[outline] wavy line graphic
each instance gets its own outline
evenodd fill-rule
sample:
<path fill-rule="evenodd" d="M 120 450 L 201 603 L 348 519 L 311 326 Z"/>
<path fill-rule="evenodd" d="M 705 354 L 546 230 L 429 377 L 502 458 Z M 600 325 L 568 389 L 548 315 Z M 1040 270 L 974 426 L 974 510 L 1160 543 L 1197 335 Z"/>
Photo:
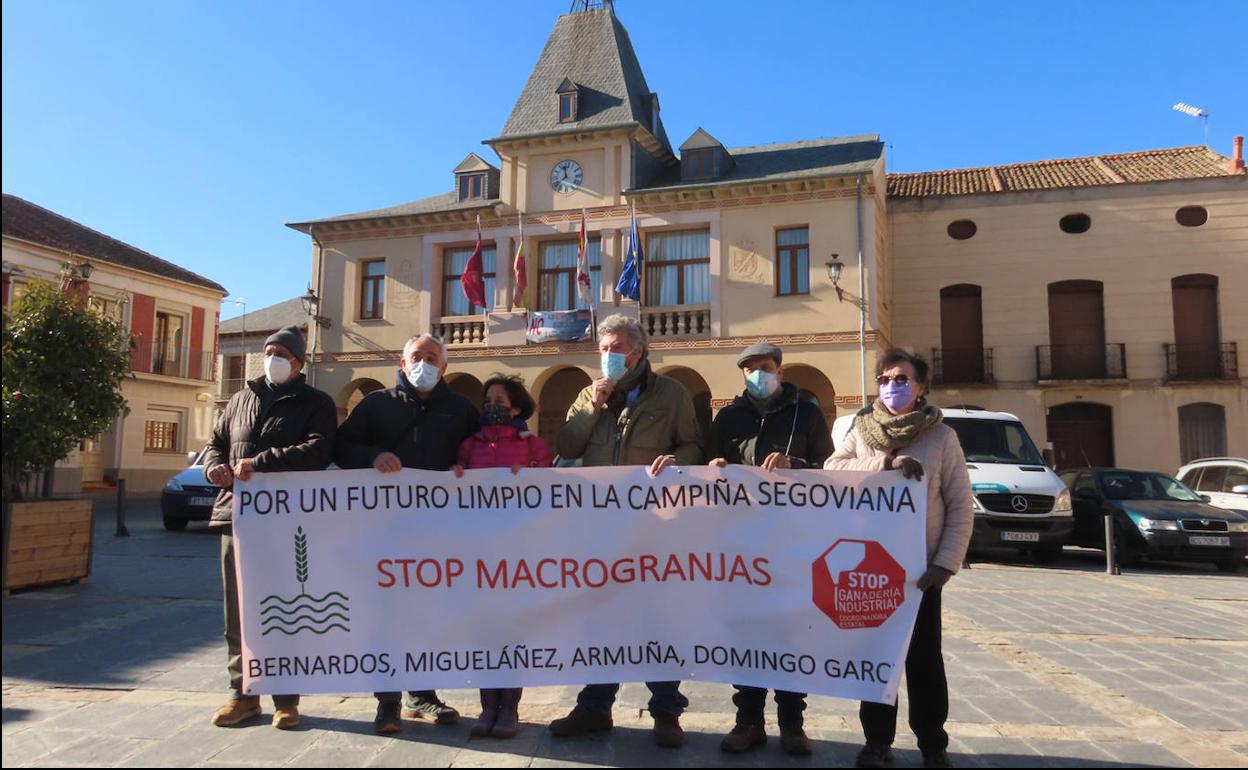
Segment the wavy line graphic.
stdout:
<path fill-rule="evenodd" d="M 344 611 L 348 611 L 348 607 L 345 603 L 337 601 L 333 601 L 322 607 L 315 606 L 311 603 L 294 606 L 290 610 L 275 604 L 263 609 L 261 612 L 262 616 L 267 615 L 271 618 L 283 615 L 292 615 L 305 610 L 310 610 L 316 612 L 324 612 L 332 608 L 338 608 Z M 271 611 L 273 614 L 269 615 Z"/>
<path fill-rule="evenodd" d="M 293 635 L 305 630 L 309 630 L 318 635 L 324 634 L 335 628 L 338 628 L 349 633 L 351 629 L 341 624 L 336 623 L 323 629 L 317 629 L 316 627 L 308 625 L 302 626 L 292 630 L 279 626 L 272 627 L 262 632 L 262 636 L 274 631 L 279 631 L 288 635 Z"/>
<path fill-rule="evenodd" d="M 276 625 L 293 626 L 302 621 L 311 621 L 318 624 L 326 622 L 335 617 L 340 618 L 345 622 L 350 622 L 348 615 L 340 612 L 334 612 L 327 615 L 321 616 L 310 614 L 301 615 L 293 619 L 275 618 L 271 617 L 262 621 L 262 626 L 271 624 Z"/>
<path fill-rule="evenodd" d="M 310 601 L 316 603 L 322 602 L 331 597 L 337 596 L 344 601 L 349 601 L 349 597 L 337 591 L 333 591 L 328 593 L 321 597 L 313 597 L 309 595 L 301 595 L 291 599 L 286 599 L 276 594 L 270 595 L 262 599 L 260 603 L 262 606 L 272 600 L 278 604 L 287 606 L 297 604 L 302 601 Z"/>

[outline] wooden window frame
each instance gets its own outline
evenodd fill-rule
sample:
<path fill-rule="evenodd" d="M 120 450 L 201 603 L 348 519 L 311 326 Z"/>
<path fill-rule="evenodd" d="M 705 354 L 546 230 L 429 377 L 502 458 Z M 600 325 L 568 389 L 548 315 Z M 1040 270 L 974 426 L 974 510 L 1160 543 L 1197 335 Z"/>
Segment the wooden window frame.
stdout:
<path fill-rule="evenodd" d="M 645 290 L 643 297 L 643 307 L 661 307 L 682 306 L 688 304 L 685 300 L 685 271 L 683 266 L 697 264 L 706 264 L 709 270 L 710 261 L 709 240 L 709 230 L 695 228 L 647 233 L 646 237 L 645 262 L 643 269 L 648 272 L 652 268 L 674 266 L 681 268 L 677 270 L 677 301 L 671 305 L 657 305 L 651 302 L 650 291 L 650 282 L 643 279 L 643 283 Z M 660 236 L 682 232 L 706 232 L 708 236 L 708 257 L 695 259 L 657 260 L 653 258 L 652 236 L 656 235 Z"/>
<path fill-rule="evenodd" d="M 486 174 L 482 172 L 477 172 L 473 173 L 459 174 L 459 201 L 484 199 L 486 195 Z"/>
<path fill-rule="evenodd" d="M 559 124 L 575 122 L 577 118 L 578 101 L 576 92 L 559 93 Z M 569 105 L 565 115 L 565 103 Z"/>
<path fill-rule="evenodd" d="M 444 246 L 441 252 L 443 275 L 443 289 L 441 297 L 443 316 L 447 316 L 447 293 L 448 286 L 452 281 L 459 283 L 464 273 L 448 273 L 448 259 L 452 251 L 461 251 L 466 248 L 470 251 L 476 246 Z M 491 312 L 491 308 L 477 306 L 469 302 L 469 315 L 484 315 Z M 495 256 L 496 267 L 494 272 L 483 272 L 483 285 L 486 278 L 497 279 L 497 250 Z M 484 264 L 484 252 L 488 247 L 483 244 L 483 266 Z M 487 302 L 492 298 L 487 297 Z"/>
<path fill-rule="evenodd" d="M 360 268 L 359 320 L 379 320 L 384 318 L 385 302 L 385 282 L 386 276 L 385 259 L 361 260 Z M 376 264 L 382 264 L 382 270 L 381 275 L 368 275 L 368 267 Z M 368 314 L 366 310 L 368 306 L 367 300 L 370 296 L 373 300 L 374 313 Z"/>
<path fill-rule="evenodd" d="M 172 454 L 180 453 L 180 447 L 182 420 L 180 414 L 176 420 L 165 420 L 145 418 L 144 429 L 144 453 Z M 171 426 L 169 446 L 161 445 L 155 445 L 154 440 L 163 437 L 165 431 L 160 426 Z"/>
<path fill-rule="evenodd" d="M 569 290 L 569 307 L 573 310 L 578 309 L 579 297 L 577 291 L 576 275 L 577 271 L 575 264 L 569 268 L 541 268 L 542 258 L 542 250 L 546 245 L 564 243 L 576 243 L 578 239 L 553 239 L 539 242 L 538 247 L 538 280 L 537 284 L 538 298 L 538 306 L 541 311 L 552 312 L 558 312 L 552 310 L 553 303 L 546 303 L 542 288 L 545 276 L 554 276 L 565 273 L 569 274 L 568 286 Z M 601 237 L 587 235 L 587 250 L 588 244 L 599 243 L 599 261 L 597 265 L 591 263 L 589 267 L 592 285 L 593 273 L 599 273 L 599 284 L 601 284 Z M 599 297 L 591 297 L 591 303 L 596 305 L 599 301 Z"/>
<path fill-rule="evenodd" d="M 707 179 L 715 177 L 715 152 L 713 148 L 699 148 L 685 151 L 682 155 L 682 174 L 684 179 L 689 180 Z"/>
<path fill-rule="evenodd" d="M 776 297 L 800 296 L 810 296 L 811 290 L 809 277 L 810 265 L 810 225 L 796 225 L 775 228 L 774 241 L 776 260 L 775 279 Z M 804 244 L 796 244 L 780 245 L 780 233 L 796 230 L 806 230 L 806 240 Z M 798 268 L 798 257 L 797 252 L 804 248 L 807 254 L 806 272 L 807 276 L 807 286 L 805 291 L 797 291 L 796 288 L 800 283 L 797 277 L 801 274 Z M 790 277 L 790 285 L 793 290 L 786 292 L 781 292 L 780 272 L 783 259 L 786 254 L 790 257 L 791 262 Z"/>

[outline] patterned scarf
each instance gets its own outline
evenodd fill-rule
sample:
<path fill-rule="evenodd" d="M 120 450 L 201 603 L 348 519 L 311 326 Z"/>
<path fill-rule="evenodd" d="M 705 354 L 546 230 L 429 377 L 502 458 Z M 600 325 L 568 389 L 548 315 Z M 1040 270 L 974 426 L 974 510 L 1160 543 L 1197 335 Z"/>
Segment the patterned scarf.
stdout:
<path fill-rule="evenodd" d="M 871 448 L 881 451 L 888 451 L 909 446 L 923 433 L 943 420 L 943 414 L 939 408 L 925 404 L 911 412 L 899 415 L 891 414 L 879 399 L 874 402 L 871 413 L 860 413 L 854 423 L 861 437 Z"/>

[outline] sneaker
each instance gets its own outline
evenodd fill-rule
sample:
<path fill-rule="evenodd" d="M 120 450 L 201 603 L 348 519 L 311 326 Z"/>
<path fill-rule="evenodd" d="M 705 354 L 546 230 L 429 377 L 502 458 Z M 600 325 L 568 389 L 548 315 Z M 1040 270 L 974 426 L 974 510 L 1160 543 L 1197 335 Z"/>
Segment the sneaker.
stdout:
<path fill-rule="evenodd" d="M 946 751 L 942 750 L 923 754 L 923 766 L 926 768 L 950 768 L 954 767 Z"/>
<path fill-rule="evenodd" d="M 805 733 L 802 725 L 794 725 L 788 726 L 780 725 L 780 742 L 782 750 L 790 756 L 810 756 L 813 752 L 811 741 Z"/>
<path fill-rule="evenodd" d="M 433 721 L 439 725 L 453 725 L 459 722 L 460 716 L 459 712 L 439 699 L 432 691 L 428 693 L 419 693 L 414 697 L 405 695 L 401 716 L 406 719 Z"/>
<path fill-rule="evenodd" d="M 273 727 L 284 730 L 289 730 L 298 727 L 300 722 L 300 718 L 297 706 L 276 707 L 272 722 Z"/>
<path fill-rule="evenodd" d="M 377 734 L 388 735 L 396 734 L 402 732 L 402 723 L 400 715 L 400 705 L 396 703 L 378 703 L 374 724 L 374 730 Z"/>
<path fill-rule="evenodd" d="M 603 712 L 593 711 L 577 706 L 565 717 L 552 721 L 549 725 L 549 729 L 552 734 L 559 737 L 578 737 L 597 732 L 607 731 L 613 729 L 613 721 L 610 712 Z"/>
<path fill-rule="evenodd" d="M 262 713 L 260 698 L 255 696 L 240 696 L 232 699 L 215 713 L 211 722 L 218 727 L 231 727 L 258 716 Z"/>
<path fill-rule="evenodd" d="M 667 714 L 655 714 L 653 733 L 656 745 L 665 748 L 678 748 L 682 746 L 684 741 L 684 732 L 679 723 L 679 716 Z"/>
<path fill-rule="evenodd" d="M 733 754 L 741 754 L 766 744 L 767 736 L 763 725 L 757 724 L 745 724 L 737 723 L 731 732 L 722 739 L 720 745 L 721 751 Z"/>
<path fill-rule="evenodd" d="M 890 746 L 868 743 L 859 752 L 855 761 L 855 768 L 885 768 L 893 762 L 893 756 Z"/>

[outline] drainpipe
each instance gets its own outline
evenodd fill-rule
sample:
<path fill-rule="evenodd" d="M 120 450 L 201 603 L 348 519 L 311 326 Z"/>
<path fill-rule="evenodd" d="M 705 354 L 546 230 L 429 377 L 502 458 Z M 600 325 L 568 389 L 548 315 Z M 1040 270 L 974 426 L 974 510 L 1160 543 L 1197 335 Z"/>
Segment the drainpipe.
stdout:
<path fill-rule="evenodd" d="M 870 406 L 867 383 L 866 328 L 866 305 L 865 282 L 863 255 L 863 236 L 862 213 L 863 208 L 862 195 L 862 177 L 860 173 L 857 177 L 856 206 L 856 216 L 859 286 L 858 291 L 860 307 L 860 320 L 859 337 L 862 404 L 863 408 Z"/>
<path fill-rule="evenodd" d="M 311 358 L 308 364 L 309 370 L 308 383 L 314 388 L 316 383 L 316 356 L 321 334 L 319 321 L 314 317 L 309 320 L 309 334 L 314 336 L 310 343 Z M 315 234 L 314 225 L 309 225 L 309 233 L 317 249 L 316 258 L 316 295 L 319 302 L 325 302 L 322 293 L 323 255 L 324 250 L 323 245 Z M 321 309 L 318 305 L 316 316 L 321 314 Z"/>

